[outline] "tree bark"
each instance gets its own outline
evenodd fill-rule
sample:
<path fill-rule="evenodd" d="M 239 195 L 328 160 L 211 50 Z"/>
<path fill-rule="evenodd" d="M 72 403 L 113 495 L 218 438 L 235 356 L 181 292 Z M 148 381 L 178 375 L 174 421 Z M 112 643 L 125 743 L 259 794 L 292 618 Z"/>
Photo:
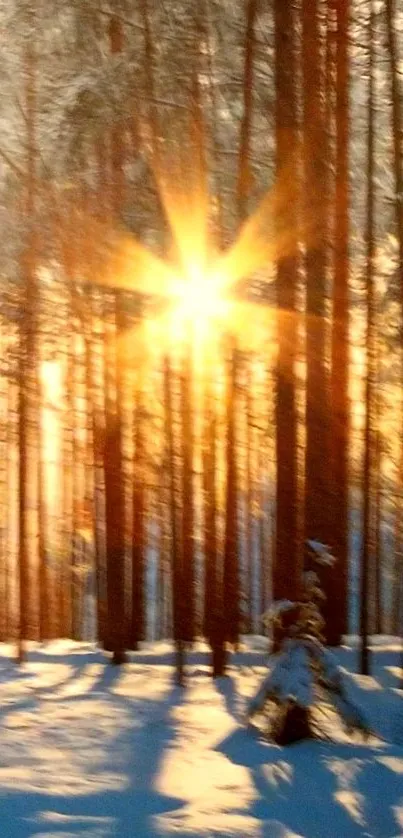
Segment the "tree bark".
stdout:
<path fill-rule="evenodd" d="M 183 606 L 183 640 L 192 641 L 195 635 L 195 562 L 194 539 L 194 482 L 193 478 L 194 458 L 193 441 L 192 376 L 193 368 L 192 349 L 190 343 L 184 350 L 180 383 L 181 395 L 181 424 L 182 446 L 182 550 L 184 599 Z"/>
<path fill-rule="evenodd" d="M 397 7 L 396 0 L 386 0 L 385 4 L 387 28 L 387 35 L 390 69 L 392 108 L 392 125 L 394 160 L 395 192 L 395 219 L 398 242 L 398 266 L 400 281 L 400 294 L 403 320 L 403 157 L 402 153 L 403 133 L 403 117 L 401 91 L 399 87 L 399 57 L 397 39 Z M 398 631 L 403 639 L 403 493 L 403 403 L 402 405 L 401 428 L 401 448 L 399 473 L 400 477 L 400 494 L 397 513 L 398 520 L 397 525 L 398 538 L 395 546 L 396 554 L 397 577 L 394 582 L 399 593 L 398 622 Z M 402 368 L 403 366 L 403 352 L 402 354 Z"/>
<path fill-rule="evenodd" d="M 338 645 L 342 637 L 348 630 L 348 595 L 349 471 L 348 459 L 349 454 L 350 412 L 348 389 L 349 351 L 349 302 L 348 298 L 349 262 L 349 130 L 350 126 L 349 105 L 349 62 L 348 43 L 350 12 L 350 0 L 334 0 L 336 24 L 336 150 L 335 173 L 335 209 L 333 279 L 333 300 L 331 346 L 331 456 L 333 491 L 334 524 L 331 528 L 330 543 L 337 561 L 330 573 L 324 575 L 324 588 L 327 598 L 325 612 L 327 639 L 330 645 Z"/>
<path fill-rule="evenodd" d="M 298 477 L 296 383 L 295 372 L 298 316 L 296 302 L 298 275 L 298 264 L 295 256 L 288 256 L 280 261 L 277 268 L 277 331 L 278 349 L 276 407 L 276 449 L 277 471 L 276 496 L 276 538 L 273 574 L 273 599 L 296 598 L 298 594 L 302 569 L 302 554 L 298 522 Z M 275 39 L 276 43 L 275 66 L 276 101 L 276 166 L 277 178 L 281 177 L 286 168 L 290 168 L 290 178 L 295 185 L 297 195 L 298 173 L 296 148 L 297 144 L 297 73 L 296 50 L 296 22 L 293 3 L 289 0 L 275 0 Z M 296 206 L 289 204 L 289 225 L 296 225 Z"/>
<path fill-rule="evenodd" d="M 144 425 L 144 399 L 142 374 L 140 370 L 137 383 L 134 422 L 134 450 L 133 473 L 133 507 L 132 564 L 132 605 L 130 646 L 134 649 L 138 648 L 138 642 L 145 639 L 145 560 L 146 556 L 145 501 L 145 448 Z"/>
<path fill-rule="evenodd" d="M 326 359 L 326 213 L 327 207 L 324 195 L 327 185 L 327 175 L 325 158 L 326 136 L 325 115 L 321 92 L 321 81 L 323 74 L 321 55 L 321 38 L 318 0 L 302 0 L 302 60 L 303 82 L 303 187 L 305 195 L 310 197 L 305 210 L 309 217 L 303 221 L 308 230 L 304 243 L 306 249 L 305 262 L 306 286 L 306 440 L 305 465 L 305 538 L 317 539 L 326 544 L 328 538 L 330 513 L 329 471 L 325 464 L 328 462 L 329 450 L 328 430 L 329 400 Z"/>
<path fill-rule="evenodd" d="M 122 451 L 122 360 L 119 356 L 119 341 L 122 331 L 122 313 L 120 309 L 119 292 L 114 292 L 111 299 L 113 315 L 111 327 L 106 336 L 108 342 L 106 354 L 105 411 L 105 437 L 103 449 L 103 459 L 105 486 L 106 563 L 107 575 L 107 626 L 105 634 L 105 648 L 113 653 L 113 663 L 120 664 L 125 660 L 125 646 L 127 635 L 125 603 L 125 514 Z"/>
<path fill-rule="evenodd" d="M 361 643 L 360 661 L 362 674 L 369 675 L 369 616 L 368 589 L 370 558 L 373 551 L 371 519 L 371 475 L 373 431 L 373 406 L 376 364 L 375 294 L 374 259 L 375 254 L 374 225 L 375 196 L 374 187 L 374 159 L 375 119 L 374 82 L 375 65 L 374 58 L 374 0 L 371 0 L 368 36 L 368 97 L 367 102 L 368 112 L 367 163 L 367 207 L 366 230 L 366 288 L 367 292 L 366 333 L 367 371 L 366 375 L 365 398 L 366 409 L 364 439 L 364 459 L 362 488 L 363 492 L 363 525 L 361 559 L 360 625 Z"/>
<path fill-rule="evenodd" d="M 29 483 L 32 464 L 29 426 L 32 410 L 37 408 L 34 390 L 35 375 L 33 366 L 36 358 L 35 312 L 37 299 L 36 276 L 36 246 L 35 223 L 36 199 L 36 51 L 32 37 L 26 44 L 24 65 L 25 75 L 25 98 L 27 141 L 27 150 L 25 196 L 25 216 L 28 228 L 21 264 L 22 279 L 19 360 L 19 474 L 18 478 L 19 490 L 19 606 L 18 661 L 22 662 L 25 656 L 24 641 L 29 637 L 33 616 L 33 587 L 31 583 L 30 550 L 29 505 L 30 492 Z M 34 14 L 30 8 L 28 14 L 28 21 L 31 26 L 35 23 Z"/>
<path fill-rule="evenodd" d="M 225 638 L 229 643 L 237 645 L 239 639 L 241 618 L 240 607 L 239 551 L 238 536 L 238 473 L 236 444 L 237 440 L 236 427 L 237 395 L 237 385 L 239 362 L 239 354 L 235 339 L 230 338 L 229 353 L 227 373 L 226 410 L 226 487 L 225 510 L 225 524 L 223 570 L 223 618 L 225 622 Z"/>
<path fill-rule="evenodd" d="M 240 222 L 244 221 L 248 213 L 248 198 L 250 190 L 251 175 L 250 170 L 250 152 L 252 121 L 254 75 L 254 29 L 257 10 L 257 0 L 248 0 L 247 9 L 244 61 L 243 90 L 243 113 L 240 128 L 239 155 L 237 193 L 238 210 Z"/>
<path fill-rule="evenodd" d="M 166 355 L 164 361 L 164 397 L 169 483 L 169 502 L 171 533 L 172 588 L 173 624 L 173 633 L 176 651 L 176 681 L 179 686 L 184 686 L 184 643 L 183 604 L 187 593 L 184 589 L 183 582 L 183 563 L 181 545 L 179 538 L 176 471 L 175 462 L 175 451 L 173 421 L 172 390 L 172 370 L 170 357 Z"/>

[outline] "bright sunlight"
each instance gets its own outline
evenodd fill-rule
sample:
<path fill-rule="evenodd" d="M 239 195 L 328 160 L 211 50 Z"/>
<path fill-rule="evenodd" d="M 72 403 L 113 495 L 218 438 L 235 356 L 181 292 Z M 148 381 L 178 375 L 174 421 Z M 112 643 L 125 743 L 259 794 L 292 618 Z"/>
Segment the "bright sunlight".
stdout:
<path fill-rule="evenodd" d="M 174 302 L 174 306 L 171 312 L 171 334 L 177 340 L 185 339 L 191 336 L 198 348 L 203 348 L 205 344 L 217 337 L 229 320 L 231 313 L 231 304 L 229 298 L 224 295 L 222 282 L 219 275 L 215 273 L 205 273 L 198 265 L 193 265 L 187 277 L 174 283 L 171 291 Z"/>

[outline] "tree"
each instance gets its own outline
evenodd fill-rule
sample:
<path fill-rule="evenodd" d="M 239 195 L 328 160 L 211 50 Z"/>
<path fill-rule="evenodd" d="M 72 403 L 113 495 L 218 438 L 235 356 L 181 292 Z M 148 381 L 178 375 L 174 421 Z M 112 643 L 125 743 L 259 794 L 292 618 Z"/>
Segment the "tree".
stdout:
<path fill-rule="evenodd" d="M 121 291 L 113 291 L 112 328 L 110 335 L 112 342 L 107 351 L 110 360 L 107 364 L 107 374 L 110 380 L 106 384 L 105 413 L 106 418 L 104 456 L 107 575 L 108 609 L 107 646 L 113 653 L 113 662 L 119 664 L 125 661 L 125 645 L 127 638 L 125 599 L 125 504 L 123 458 L 123 404 L 125 361 L 123 349 L 123 334 L 126 328 L 124 300 Z M 111 137 L 111 207 L 114 219 L 118 219 L 122 209 L 122 176 L 123 158 L 122 137 L 117 125 L 113 125 Z M 121 53 L 123 49 L 123 35 L 121 21 L 116 17 L 112 17 L 109 25 L 110 48 L 113 55 Z"/>
<path fill-rule="evenodd" d="M 247 206 L 250 187 L 250 150 L 252 123 L 253 89 L 254 83 L 254 29 L 257 10 L 257 0 L 248 0 L 245 40 L 244 69 L 243 82 L 243 112 L 240 129 L 239 156 L 237 191 L 237 197 L 239 217 L 242 223 L 247 215 Z"/>
<path fill-rule="evenodd" d="M 170 356 L 166 354 L 164 360 L 164 397 L 166 440 L 169 480 L 169 501 L 171 541 L 172 587 L 173 611 L 173 632 L 176 651 L 176 680 L 179 686 L 184 686 L 184 639 L 183 608 L 184 598 L 187 594 L 183 585 L 183 560 L 179 536 L 175 457 L 175 449 L 173 419 L 172 392 L 172 369 Z"/>
<path fill-rule="evenodd" d="M 326 467 L 329 451 L 328 427 L 329 407 L 326 359 L 326 232 L 325 224 L 326 210 L 324 195 L 327 179 L 325 154 L 326 142 L 325 110 L 323 103 L 323 73 L 321 53 L 321 33 L 318 0 L 302 0 L 302 63 L 303 85 L 303 188 L 305 195 L 309 197 L 308 209 L 311 216 L 304 242 L 305 252 L 304 264 L 306 277 L 306 436 L 305 465 L 305 538 L 321 540 L 325 544 L 328 536 L 330 502 L 328 480 L 329 473 Z M 309 232 L 313 228 L 314 236 Z"/>
<path fill-rule="evenodd" d="M 145 495 L 145 470 L 144 401 L 144 384 L 140 362 L 140 369 L 136 386 L 135 396 L 134 427 L 133 496 L 132 503 L 133 507 L 132 542 L 132 567 L 131 628 L 130 644 L 131 648 L 136 649 L 139 641 L 145 639 L 145 584 L 146 550 Z"/>
<path fill-rule="evenodd" d="M 350 0 L 334 0 L 332 5 L 336 22 L 335 95 L 335 118 L 336 136 L 333 253 L 332 275 L 333 275 L 330 391 L 331 395 L 331 423 L 332 503 L 338 514 L 333 516 L 333 525 L 329 537 L 337 562 L 331 578 L 325 578 L 324 590 L 327 596 L 325 614 L 327 638 L 330 645 L 338 645 L 342 636 L 347 630 L 347 611 L 349 508 L 349 397 L 348 390 L 349 368 L 349 302 L 348 298 L 349 258 L 349 133 L 350 125 L 349 102 L 349 53 L 348 48 Z"/>
<path fill-rule="evenodd" d="M 213 677 L 221 677 L 225 672 L 226 658 L 223 604 L 223 586 L 222 563 L 219 557 L 217 531 L 217 407 L 211 380 L 207 373 L 205 385 L 204 402 L 203 478 L 204 537 L 205 574 L 204 585 L 204 634 L 212 647 L 212 671 Z"/>
<path fill-rule="evenodd" d="M 361 674 L 369 675 L 369 652 L 368 647 L 369 613 L 368 601 L 369 593 L 368 587 L 370 560 L 372 548 L 371 505 L 371 477 L 373 429 L 373 405 L 376 369 L 375 285 L 374 267 L 375 247 L 375 232 L 374 151 L 375 129 L 374 115 L 375 111 L 374 90 L 375 59 L 374 52 L 374 23 L 375 19 L 374 0 L 370 1 L 368 37 L 368 88 L 367 189 L 366 248 L 366 343 L 367 365 L 365 391 L 365 408 L 364 457 L 362 491 L 363 497 L 363 525 L 361 559 L 360 631 L 361 635 Z"/>
<path fill-rule="evenodd" d="M 277 331 L 278 347 L 276 409 L 276 450 L 277 472 L 276 497 L 276 545 L 273 575 L 273 595 L 276 600 L 297 595 L 302 561 L 302 556 L 298 526 L 298 481 L 297 436 L 298 431 L 295 370 L 296 359 L 298 263 L 296 257 L 288 255 L 277 266 Z M 275 17 L 276 150 L 276 172 L 279 179 L 286 170 L 293 185 L 298 185 L 297 144 L 297 73 L 296 50 L 296 21 L 293 3 L 289 0 L 276 0 L 274 7 Z M 296 225 L 296 206 L 289 203 L 289 225 Z"/>
<path fill-rule="evenodd" d="M 253 516 L 252 511 L 254 496 L 253 451 L 253 425 L 252 407 L 253 403 L 252 399 L 253 383 L 251 372 L 251 362 L 248 358 L 246 369 L 246 464 L 245 511 L 246 565 L 246 588 L 247 610 L 247 628 L 249 632 L 253 632 L 253 628 L 254 560 Z M 263 554 L 261 558 L 263 561 Z"/>
<path fill-rule="evenodd" d="M 387 42 L 390 65 L 390 76 L 392 111 L 392 126 L 395 193 L 394 203 L 395 215 L 395 223 L 398 242 L 398 265 L 400 298 L 402 307 L 400 330 L 403 331 L 403 161 L 402 154 L 403 118 L 401 92 L 399 84 L 398 49 L 397 40 L 397 9 L 395 0 L 386 0 L 385 6 L 387 29 Z M 400 601 L 400 625 L 398 629 L 403 635 L 403 401 L 401 411 L 400 452 L 399 475 L 400 488 L 396 518 L 396 542 L 395 546 L 396 556 L 395 566 L 396 566 L 395 581 Z M 403 359 L 402 361 L 402 378 L 403 376 Z"/>
<path fill-rule="evenodd" d="M 194 461 L 193 438 L 193 412 L 194 394 L 192 386 L 193 369 L 191 345 L 185 345 L 180 378 L 181 402 L 182 469 L 182 548 L 183 576 L 183 640 L 190 641 L 194 640 L 195 630 L 194 626 L 195 616 L 195 581 L 194 528 L 195 524 L 194 513 L 194 490 L 193 479 Z"/>
<path fill-rule="evenodd" d="M 19 434 L 19 608 L 18 658 L 21 663 L 24 658 L 24 642 L 28 636 L 32 614 L 32 588 L 30 582 L 30 547 L 29 508 L 30 489 L 29 478 L 31 465 L 30 458 L 31 450 L 29 424 L 33 409 L 37 408 L 35 394 L 33 388 L 33 363 L 36 357 L 35 310 L 37 293 L 36 280 L 36 234 L 35 223 L 36 201 L 36 160 L 37 156 L 36 137 L 36 50 L 34 38 L 26 38 L 24 62 L 25 105 L 27 138 L 26 145 L 26 176 L 24 210 L 27 226 L 26 239 L 21 264 L 21 293 L 19 367 L 19 404 L 18 408 Z M 35 27 L 35 17 L 32 9 L 29 5 L 26 10 L 27 23 L 29 27 Z"/>
<path fill-rule="evenodd" d="M 238 541 L 238 483 L 237 444 L 237 396 L 239 361 L 239 351 L 234 338 L 230 338 L 227 374 L 226 409 L 226 479 L 225 512 L 224 552 L 223 561 L 223 606 L 224 636 L 228 642 L 237 645 L 239 638 L 241 617 L 240 610 L 239 546 Z"/>
<path fill-rule="evenodd" d="M 104 647 L 113 652 L 113 662 L 120 665 L 125 659 L 125 645 L 127 637 L 125 598 L 125 510 L 122 453 L 122 359 L 119 349 L 119 339 L 122 333 L 124 315 L 120 307 L 116 305 L 116 295 L 114 295 L 109 315 L 110 326 L 107 332 L 108 344 L 106 357 L 107 361 L 105 388 L 105 435 L 103 447 L 103 455 L 105 490 L 106 565 L 107 573 L 107 622 Z"/>

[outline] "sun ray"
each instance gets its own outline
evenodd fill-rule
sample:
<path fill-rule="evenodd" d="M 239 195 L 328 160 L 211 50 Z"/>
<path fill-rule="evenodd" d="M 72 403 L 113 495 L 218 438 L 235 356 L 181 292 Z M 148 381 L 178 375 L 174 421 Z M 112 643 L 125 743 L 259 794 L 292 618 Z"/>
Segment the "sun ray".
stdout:
<path fill-rule="evenodd" d="M 190 152 L 179 146 L 175 151 L 165 151 L 163 171 L 155 173 L 160 196 L 173 238 L 174 252 L 179 265 L 185 274 L 190 272 L 194 264 L 204 265 L 208 254 L 208 225 L 209 201 L 206 178 L 201 165 L 193 159 Z"/>
<path fill-rule="evenodd" d="M 241 300 L 240 283 L 248 280 L 261 269 L 297 252 L 302 242 L 315 242 L 315 217 L 308 200 L 290 215 L 290 204 L 296 205 L 296 186 L 292 178 L 293 166 L 283 173 L 263 197 L 255 210 L 245 222 L 232 246 L 219 255 L 211 249 L 209 238 L 209 200 L 202 128 L 193 111 L 187 133 L 183 126 L 183 136 L 165 140 L 156 159 L 152 163 L 156 183 L 172 236 L 172 249 L 164 261 L 129 234 L 99 226 L 98 237 L 103 245 L 101 270 L 94 272 L 98 281 L 107 287 L 126 289 L 159 299 L 158 311 L 141 321 L 120 339 L 124 342 L 124 354 L 129 360 L 135 351 L 131 343 L 141 347 L 150 336 L 150 328 L 154 330 L 155 343 L 170 348 L 185 344 L 190 335 L 199 352 L 212 352 L 212 345 L 217 348 L 225 335 L 235 334 L 244 347 L 261 345 L 275 334 L 279 321 L 271 306 L 261 301 Z"/>
<path fill-rule="evenodd" d="M 308 195 L 303 202 L 299 201 L 298 212 L 294 213 L 295 218 L 294 223 L 290 223 L 290 205 L 295 207 L 297 202 L 296 187 L 291 175 L 291 170 L 286 169 L 276 182 L 265 194 L 254 211 L 244 223 L 233 245 L 218 258 L 216 267 L 217 275 L 222 276 L 226 288 L 234 288 L 237 283 L 269 265 L 274 264 L 297 253 L 302 241 L 310 246 L 314 245 L 317 237 L 318 223 Z"/>
<path fill-rule="evenodd" d="M 170 263 L 156 255 L 127 231 L 114 228 L 111 223 L 84 214 L 77 209 L 76 221 L 79 226 L 82 242 L 91 241 L 95 243 L 90 262 L 86 261 L 85 253 L 81 271 L 88 281 L 112 289 L 119 289 L 137 292 L 146 295 L 165 297 L 170 296 L 170 289 L 177 273 Z"/>
<path fill-rule="evenodd" d="M 104 269 L 100 273 L 98 279 L 106 286 L 134 291 L 147 295 L 166 297 L 170 296 L 172 284 L 177 274 L 170 264 L 161 259 L 130 235 L 116 233 L 112 238 L 104 265 Z"/>
<path fill-rule="evenodd" d="M 209 251 L 208 233 L 209 211 L 209 195 L 204 118 L 200 100 L 200 93 L 197 72 L 193 76 L 193 84 L 188 108 L 183 111 L 181 118 L 165 126 L 165 141 L 159 149 L 158 155 L 152 156 L 151 165 L 162 204 L 173 238 L 174 258 L 185 275 L 191 271 L 194 264 L 204 265 Z"/>

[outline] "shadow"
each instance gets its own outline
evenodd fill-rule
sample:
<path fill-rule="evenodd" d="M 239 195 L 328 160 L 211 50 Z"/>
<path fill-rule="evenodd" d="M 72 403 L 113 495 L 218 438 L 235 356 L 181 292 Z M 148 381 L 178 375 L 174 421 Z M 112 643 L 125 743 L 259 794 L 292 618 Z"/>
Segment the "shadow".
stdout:
<path fill-rule="evenodd" d="M 128 659 L 131 663 L 153 665 L 175 666 L 175 655 L 173 651 L 168 650 L 160 652 L 156 651 L 140 650 L 141 651 L 128 653 Z M 265 652 L 245 650 L 231 653 L 230 658 L 230 665 L 239 666 L 262 667 L 267 665 L 268 656 Z M 211 668 L 211 651 L 207 649 L 205 650 L 186 650 L 185 661 L 185 667 L 206 667 Z"/>
<path fill-rule="evenodd" d="M 182 786 L 161 785 L 162 767 L 175 743 L 186 716 L 180 708 L 192 693 L 172 685 L 171 674 L 161 667 L 161 657 L 168 667 L 169 652 L 140 651 L 129 656 L 129 665 L 113 666 L 104 653 L 88 650 L 58 655 L 29 653 L 28 662 L 69 664 L 68 674 L 56 684 L 23 695 L 0 709 L 1 758 L 0 763 L 0 800 L 3 834 L 9 838 L 65 838 L 77 835 L 93 838 L 157 838 L 160 834 L 156 817 L 182 811 L 189 801 L 163 792 L 164 787 L 182 795 Z M 246 768 L 252 781 L 254 794 L 246 810 L 231 803 L 223 817 L 246 815 L 255 820 L 261 838 L 359 838 L 394 838 L 403 828 L 403 749 L 383 744 L 376 748 L 367 745 L 309 742 L 281 749 L 240 726 L 213 748 L 222 756 L 224 783 L 226 762 Z M 228 677 L 213 682 L 228 712 L 238 725 L 243 714 L 243 700 L 233 666 Z M 85 675 L 89 663 L 98 665 L 84 687 L 78 683 L 75 695 L 57 693 L 59 689 Z M 10 674 L 9 697 L 14 687 L 31 677 L 30 671 L 16 670 Z M 208 652 L 196 650 L 187 654 L 187 665 L 208 658 Z M 210 704 L 210 689 L 195 690 L 194 705 L 203 697 Z M 375 654 L 378 665 L 394 665 L 391 658 Z M 242 664 L 246 653 L 259 666 L 259 655 L 240 652 Z M 369 701 L 379 706 L 379 694 L 374 689 Z M 198 726 L 191 730 L 191 736 L 201 736 Z M 207 677 L 208 669 L 190 675 Z M 209 771 L 208 758 L 200 770 Z M 211 731 L 217 723 L 213 712 Z M 169 758 L 164 769 L 170 770 Z M 206 731 L 210 724 L 207 712 Z"/>
<path fill-rule="evenodd" d="M 111 691 L 116 683 L 118 682 L 125 670 L 125 664 L 117 665 L 112 664 L 112 663 L 104 658 L 102 661 L 102 668 L 99 675 L 92 683 L 86 695 L 89 695 L 97 693 L 107 693 Z"/>
<path fill-rule="evenodd" d="M 377 679 L 379 677 L 384 684 L 384 672 L 386 667 L 398 667 L 401 665 L 402 655 L 399 645 L 392 641 L 391 643 L 385 643 L 385 645 L 371 645 L 369 658 L 370 670 L 370 674 Z M 353 646 L 342 646 L 331 650 L 335 655 L 340 665 L 350 670 L 351 672 L 359 674 L 360 670 L 360 649 L 358 643 Z"/>
<path fill-rule="evenodd" d="M 114 735 L 107 740 L 102 750 L 102 765 L 91 764 L 91 755 L 88 749 L 82 786 L 69 784 L 67 758 L 74 759 L 75 749 L 78 764 L 82 756 L 82 736 L 86 726 L 82 719 L 74 735 L 74 714 L 72 720 L 72 731 L 65 763 L 54 763 L 54 790 L 49 794 L 49 766 L 42 789 L 37 788 L 40 776 L 38 764 L 27 765 L 21 773 L 21 766 L 16 763 L 16 780 L 14 789 L 12 779 L 13 765 L 10 766 L 10 776 L 6 789 L 4 781 L 4 758 L 0 776 L 0 804 L 2 812 L 2 827 L 7 838 L 25 838 L 36 835 L 59 836 L 87 835 L 93 838 L 125 837 L 156 838 L 154 817 L 181 808 L 184 804 L 183 799 L 168 796 L 159 791 L 156 782 L 165 751 L 173 746 L 177 731 L 174 711 L 182 702 L 183 690 L 175 687 L 169 690 L 163 700 L 141 699 L 142 716 L 141 720 L 132 712 L 122 710 L 127 700 L 110 692 L 122 673 L 119 667 L 106 666 L 97 683 L 96 692 L 102 692 L 108 699 L 107 711 L 109 723 L 115 724 Z M 88 703 L 87 729 L 100 724 L 96 716 L 97 707 L 92 698 Z M 100 747 L 95 730 L 94 751 Z M 40 759 L 40 742 L 35 746 Z M 60 780 L 56 780 L 59 764 Z M 64 702 L 74 708 L 74 702 Z M 102 726 L 98 736 L 102 741 Z M 103 784 L 99 788 L 100 773 Z"/>
<path fill-rule="evenodd" d="M 365 835 L 393 838 L 399 831 L 399 817 L 396 807 L 401 806 L 401 826 L 403 822 L 403 749 L 388 747 L 375 748 L 364 745 L 335 744 L 311 741 L 283 748 L 273 745 L 247 730 L 239 728 L 223 740 L 216 749 L 233 763 L 249 768 L 256 790 L 256 798 L 251 805 L 248 814 L 261 822 L 263 838 L 285 838 L 292 833 L 311 838 L 357 838 Z"/>
<path fill-rule="evenodd" d="M 242 723 L 244 714 L 243 700 L 237 691 L 235 682 L 232 677 L 229 675 L 215 680 L 215 686 L 218 693 L 223 697 L 228 714 L 238 723 Z"/>
<path fill-rule="evenodd" d="M 13 683 L 24 682 L 27 688 L 20 697 L 16 696 L 15 692 L 8 697 L 1 696 L 0 705 L 0 719 L 5 717 L 8 713 L 23 710 L 27 710 L 35 706 L 35 702 L 44 699 L 62 700 L 62 696 L 57 695 L 59 690 L 65 689 L 71 685 L 82 676 L 83 671 L 83 667 L 78 665 L 65 677 L 55 683 L 47 684 L 40 686 L 35 686 L 35 674 L 26 669 L 16 674 L 12 673 L 9 679 Z"/>

